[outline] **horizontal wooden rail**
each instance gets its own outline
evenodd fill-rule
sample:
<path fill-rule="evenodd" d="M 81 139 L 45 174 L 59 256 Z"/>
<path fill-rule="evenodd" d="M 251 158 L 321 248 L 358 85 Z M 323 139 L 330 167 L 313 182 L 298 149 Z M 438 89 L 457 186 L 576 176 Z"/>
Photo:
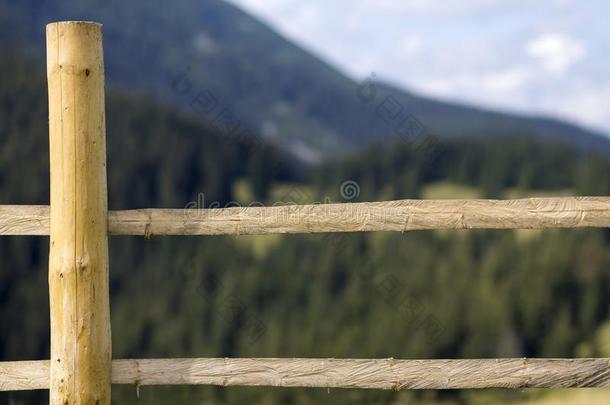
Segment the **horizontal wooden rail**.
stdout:
<path fill-rule="evenodd" d="M 610 197 L 565 197 L 561 198 L 535 198 L 512 200 L 402 200 L 383 202 L 273 206 L 269 207 L 235 207 L 219 209 L 145 209 L 109 212 L 109 233 L 115 235 L 244 235 L 267 234 L 375 231 L 405 231 L 431 229 L 524 229 L 598 227 L 610 227 Z M 49 208 L 45 206 L 29 206 L 5 205 L 0 207 L 0 235 L 49 235 Z"/>
<path fill-rule="evenodd" d="M 157 385 L 197 385 L 355 388 L 396 390 L 407 389 L 525 388 L 596 387 L 610 387 L 610 358 L 582 359 L 488 359 L 449 360 L 341 359 L 275 359 L 271 358 L 243 359 L 202 358 L 192 359 L 114 360 L 112 364 L 112 384 Z M 21 361 L 0 363 L 0 391 L 49 389 L 49 361 Z"/>

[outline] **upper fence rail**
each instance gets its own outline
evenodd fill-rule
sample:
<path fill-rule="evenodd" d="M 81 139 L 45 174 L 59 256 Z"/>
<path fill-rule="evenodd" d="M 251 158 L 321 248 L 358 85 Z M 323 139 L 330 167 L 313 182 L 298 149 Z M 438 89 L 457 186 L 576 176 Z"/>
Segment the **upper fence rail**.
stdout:
<path fill-rule="evenodd" d="M 240 235 L 345 232 L 384 231 L 404 231 L 439 229 L 526 229 L 600 227 L 610 227 L 610 197 L 557 197 L 553 198 L 532 198 L 509 200 L 399 200 L 395 201 L 329 204 L 234 207 L 217 209 L 141 209 L 109 212 L 108 231 L 110 235 Z M 0 205 L 0 235 L 49 235 L 49 206 Z"/>
<path fill-rule="evenodd" d="M 501 359 L 414 360 L 380 359 L 331 359 L 325 358 L 311 359 L 295 358 L 291 359 L 271 358 L 193 358 L 189 359 L 150 359 L 112 360 L 112 383 L 142 386 L 171 385 L 263 386 L 380 389 L 390 390 L 417 389 L 547 388 L 589 387 L 610 388 L 610 359 L 605 358 L 555 359 L 537 359 L 523 358 Z M 0 362 L 0 391 L 49 389 L 50 362 L 45 361 Z"/>

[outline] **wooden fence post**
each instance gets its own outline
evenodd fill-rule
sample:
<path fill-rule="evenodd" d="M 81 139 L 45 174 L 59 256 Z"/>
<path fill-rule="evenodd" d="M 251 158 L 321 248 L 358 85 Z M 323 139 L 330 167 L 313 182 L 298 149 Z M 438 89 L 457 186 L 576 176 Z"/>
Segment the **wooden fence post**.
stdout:
<path fill-rule="evenodd" d="M 50 241 L 49 280 L 51 336 L 50 405 L 110 405 L 111 377 L 111 345 L 108 270 L 107 201 L 104 78 L 101 24 L 87 22 L 59 22 L 47 25 L 47 69 L 49 96 L 50 168 Z"/>

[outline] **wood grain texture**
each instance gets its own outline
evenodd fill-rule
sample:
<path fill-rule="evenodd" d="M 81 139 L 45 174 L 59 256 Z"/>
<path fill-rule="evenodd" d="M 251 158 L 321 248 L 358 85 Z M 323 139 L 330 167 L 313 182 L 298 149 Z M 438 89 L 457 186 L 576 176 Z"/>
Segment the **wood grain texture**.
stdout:
<path fill-rule="evenodd" d="M 243 235 L 334 232 L 391 231 L 401 232 L 430 229 L 530 229 L 592 227 L 610 227 L 610 197 L 563 197 L 559 198 L 535 198 L 512 200 L 402 200 L 383 202 L 305 205 L 290 205 L 266 207 L 238 207 L 219 209 L 144 209 L 109 212 L 108 232 L 113 235 Z M 48 233 L 48 210 L 43 206 L 0 206 L 0 235 L 44 235 Z"/>
<path fill-rule="evenodd" d="M 47 70 L 49 93 L 50 179 L 50 230 L 49 285 L 51 336 L 50 405 L 110 405 L 111 349 L 108 268 L 107 192 L 104 85 L 104 70 L 101 25 L 87 22 L 61 22 L 47 25 Z"/>
<path fill-rule="evenodd" d="M 48 359 L 44 361 L 26 361 L 0 362 L 0 391 L 19 391 L 30 390 L 49 389 L 49 384 L 50 368 Z"/>
<path fill-rule="evenodd" d="M 154 385 L 197 385 L 353 388 L 394 390 L 413 389 L 524 388 L 610 387 L 610 359 L 479 359 L 457 360 L 335 359 L 284 359 L 262 358 L 243 359 L 202 358 L 198 359 L 165 359 L 113 360 L 112 365 L 112 384 Z M 48 361 L 0 363 L 0 391 L 48 388 Z"/>
<path fill-rule="evenodd" d="M 0 235 L 13 235 L 36 236 L 48 236 L 50 232 L 50 211 L 49 206 L 8 205 L 0 205 Z"/>

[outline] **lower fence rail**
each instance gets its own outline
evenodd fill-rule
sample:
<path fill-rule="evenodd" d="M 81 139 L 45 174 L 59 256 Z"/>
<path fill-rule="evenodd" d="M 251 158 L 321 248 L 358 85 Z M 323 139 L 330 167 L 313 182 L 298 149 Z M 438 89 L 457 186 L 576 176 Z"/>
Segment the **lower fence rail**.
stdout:
<path fill-rule="evenodd" d="M 112 383 L 141 386 L 156 385 L 197 385 L 350 388 L 395 390 L 412 389 L 522 388 L 610 387 L 610 358 L 548 359 L 515 358 L 509 359 L 414 360 L 378 359 L 313 359 L 247 358 L 195 358 L 191 359 L 164 359 L 112 360 Z M 14 362 L 0 362 L 0 391 L 49 389 L 49 361 L 18 361 Z"/>

